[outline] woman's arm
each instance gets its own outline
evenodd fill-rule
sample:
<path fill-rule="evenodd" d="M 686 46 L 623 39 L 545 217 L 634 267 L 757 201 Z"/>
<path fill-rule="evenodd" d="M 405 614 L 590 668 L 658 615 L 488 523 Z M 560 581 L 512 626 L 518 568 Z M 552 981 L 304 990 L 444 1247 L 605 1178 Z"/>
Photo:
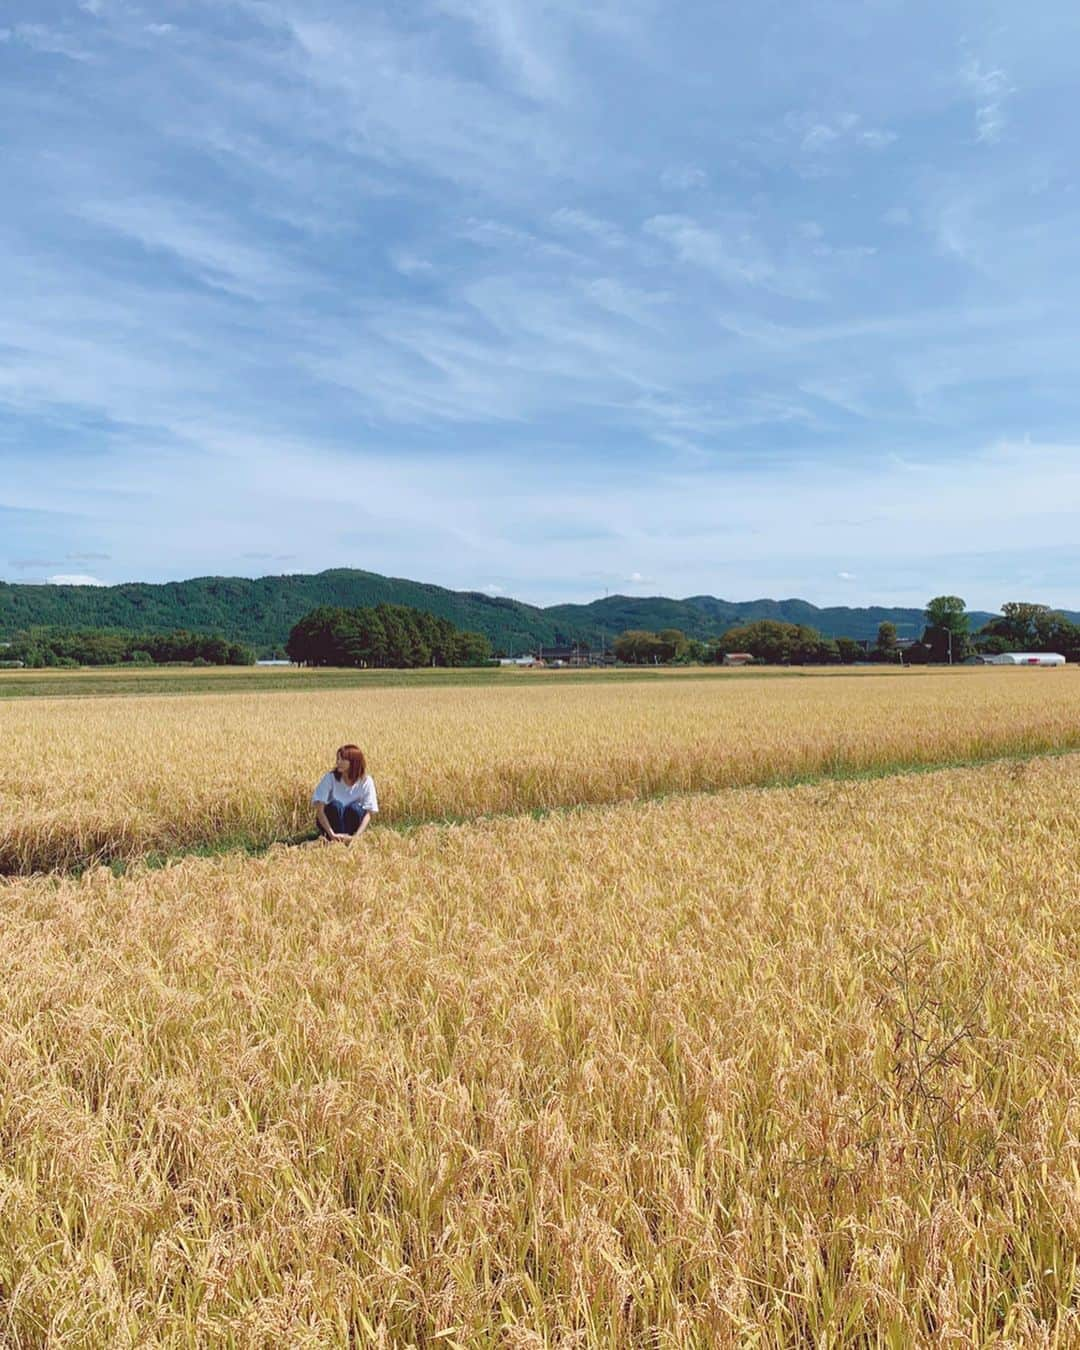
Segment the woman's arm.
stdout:
<path fill-rule="evenodd" d="M 359 825 L 355 833 L 351 835 L 345 835 L 339 836 L 345 843 L 350 844 L 360 837 L 367 829 L 373 816 L 370 812 L 366 812 L 362 817 Z"/>

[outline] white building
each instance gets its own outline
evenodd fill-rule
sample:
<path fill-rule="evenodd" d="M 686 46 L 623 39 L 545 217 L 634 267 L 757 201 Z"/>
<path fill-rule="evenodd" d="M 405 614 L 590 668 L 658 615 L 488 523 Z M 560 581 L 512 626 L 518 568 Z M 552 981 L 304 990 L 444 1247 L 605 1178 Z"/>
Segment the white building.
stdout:
<path fill-rule="evenodd" d="M 1053 667 L 1066 665 L 1065 656 L 1055 653 L 1003 653 L 985 657 L 984 661 L 988 664 Z"/>

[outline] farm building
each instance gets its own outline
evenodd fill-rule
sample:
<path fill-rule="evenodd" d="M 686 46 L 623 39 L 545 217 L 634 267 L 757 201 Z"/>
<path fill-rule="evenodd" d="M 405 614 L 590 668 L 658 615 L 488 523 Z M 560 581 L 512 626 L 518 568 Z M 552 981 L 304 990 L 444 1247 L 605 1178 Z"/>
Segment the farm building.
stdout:
<path fill-rule="evenodd" d="M 735 652 L 733 653 L 724 653 L 722 664 L 726 666 L 742 666 L 751 664 L 754 658 L 751 653 Z"/>
<path fill-rule="evenodd" d="M 984 657 L 985 663 L 1002 665 L 1055 667 L 1066 665 L 1065 656 L 1055 653 L 1002 653 Z"/>
<path fill-rule="evenodd" d="M 604 648 L 600 650 L 593 650 L 583 643 L 540 646 L 536 659 L 543 664 L 555 666 L 591 666 L 615 664 L 615 657 L 613 652 Z"/>

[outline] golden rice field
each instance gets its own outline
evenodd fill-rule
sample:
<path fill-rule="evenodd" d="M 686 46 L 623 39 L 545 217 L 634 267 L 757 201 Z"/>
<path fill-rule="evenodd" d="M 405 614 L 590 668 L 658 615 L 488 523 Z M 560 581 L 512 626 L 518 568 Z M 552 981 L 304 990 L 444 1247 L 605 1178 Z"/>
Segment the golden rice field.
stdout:
<path fill-rule="evenodd" d="M 685 792 L 1080 747 L 1080 690 L 1075 671 L 982 670 L 777 679 L 706 676 L 635 683 L 537 684 L 511 680 L 505 687 L 426 687 L 86 699 L 18 699 L 0 702 L 0 873 L 19 873 L 230 841 L 258 846 L 311 829 L 310 791 L 340 743 L 353 740 L 364 746 L 380 792 L 382 822 L 403 823 L 629 800 Z"/>
<path fill-rule="evenodd" d="M 370 834 L 361 850 L 276 847 L 261 857 L 186 858 L 164 868 L 0 880 L 0 1343 L 16 1346 L 878 1347 L 1080 1345 L 1080 756 L 921 775 L 728 793 Z M 542 701 L 544 726 L 520 726 L 516 701 L 489 710 L 503 736 L 551 773 L 544 790 L 609 792 L 684 754 L 687 785 L 731 738 L 755 771 L 796 771 L 812 759 L 814 715 L 822 741 L 816 764 L 927 736 L 965 753 L 1005 731 L 1035 739 L 1076 727 L 1057 683 L 964 682 L 963 696 L 927 679 L 902 709 L 885 690 L 808 702 L 805 691 L 689 693 L 700 734 L 677 703 L 603 705 L 594 726 L 573 699 Z M 299 788 L 344 732 L 358 727 L 386 764 L 404 764 L 376 713 L 346 703 L 230 710 L 208 701 L 206 755 L 178 708 L 144 709 L 109 740 L 101 716 L 37 727 L 52 747 L 101 744 L 84 766 L 120 819 L 155 740 L 187 758 L 174 767 L 182 802 L 198 804 L 199 766 L 223 804 L 278 742 Z M 498 805 L 529 795 L 470 702 L 436 701 L 415 714 L 389 699 L 378 710 L 454 786 L 487 779 Z M 434 802 L 419 771 L 394 790 L 396 811 Z M 455 779 L 459 755 L 482 772 Z M 981 707 L 983 741 L 963 699 Z"/>

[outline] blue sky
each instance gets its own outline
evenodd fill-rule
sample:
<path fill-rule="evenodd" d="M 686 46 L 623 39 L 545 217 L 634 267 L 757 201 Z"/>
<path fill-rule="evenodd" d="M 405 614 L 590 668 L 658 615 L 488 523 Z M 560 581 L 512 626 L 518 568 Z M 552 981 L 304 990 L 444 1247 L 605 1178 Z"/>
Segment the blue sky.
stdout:
<path fill-rule="evenodd" d="M 0 12 L 3 195 L 0 207 L 0 578 L 168 579 L 212 573 L 255 575 L 347 565 L 547 603 L 619 593 L 801 596 L 819 603 L 916 603 L 947 590 L 984 609 L 1018 598 L 1080 608 L 1080 322 L 1079 6 L 991 0 L 421 0 L 8 0 Z"/>

